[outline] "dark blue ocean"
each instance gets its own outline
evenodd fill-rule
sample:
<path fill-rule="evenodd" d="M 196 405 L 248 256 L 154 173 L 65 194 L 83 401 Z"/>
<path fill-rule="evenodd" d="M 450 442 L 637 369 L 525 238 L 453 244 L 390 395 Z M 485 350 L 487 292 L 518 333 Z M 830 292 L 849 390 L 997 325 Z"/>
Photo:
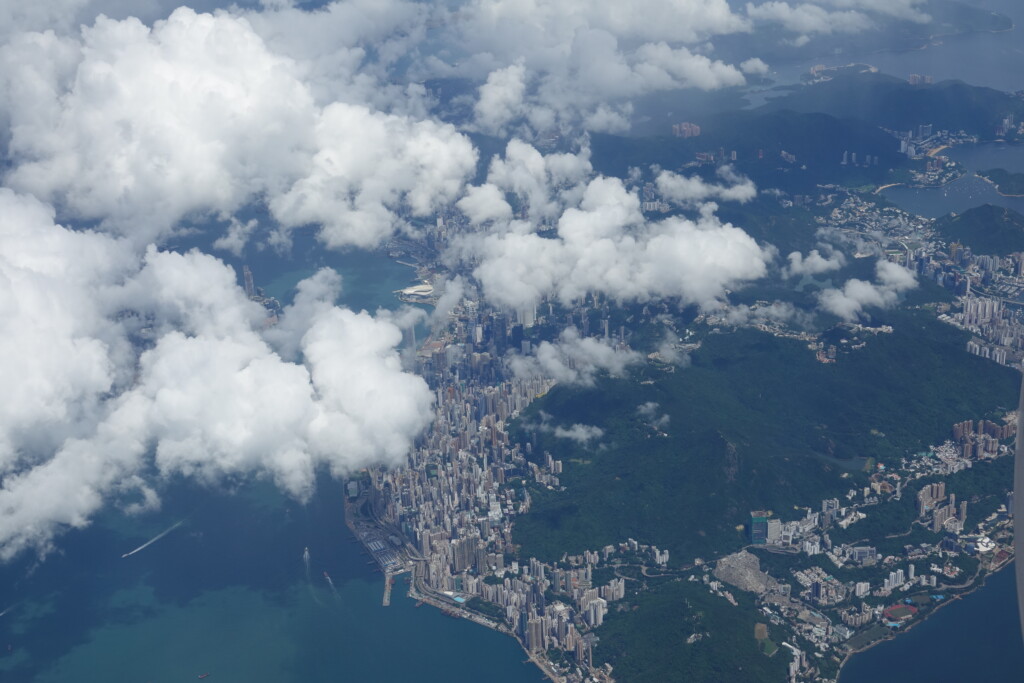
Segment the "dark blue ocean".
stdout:
<path fill-rule="evenodd" d="M 904 683 L 908 681 L 927 681 L 937 683 L 972 682 L 1007 682 L 1024 680 L 1024 647 L 1017 615 L 1014 571 L 1012 565 L 987 579 L 985 585 L 977 591 L 942 608 L 932 617 L 891 641 L 884 642 L 852 658 L 840 675 L 840 683 Z"/>

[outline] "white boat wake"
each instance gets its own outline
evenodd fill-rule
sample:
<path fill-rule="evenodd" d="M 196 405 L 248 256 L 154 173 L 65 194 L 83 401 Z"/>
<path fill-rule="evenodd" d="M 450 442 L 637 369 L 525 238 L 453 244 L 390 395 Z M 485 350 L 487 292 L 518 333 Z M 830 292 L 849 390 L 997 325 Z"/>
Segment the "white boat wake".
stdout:
<path fill-rule="evenodd" d="M 121 558 L 126 558 L 135 554 L 143 550 L 184 524 L 185 520 L 181 520 L 167 529 L 130 552 L 123 554 Z"/>
<path fill-rule="evenodd" d="M 340 599 L 340 596 L 331 578 L 325 570 L 323 575 L 329 585 L 331 590 L 333 594 L 336 599 Z"/>

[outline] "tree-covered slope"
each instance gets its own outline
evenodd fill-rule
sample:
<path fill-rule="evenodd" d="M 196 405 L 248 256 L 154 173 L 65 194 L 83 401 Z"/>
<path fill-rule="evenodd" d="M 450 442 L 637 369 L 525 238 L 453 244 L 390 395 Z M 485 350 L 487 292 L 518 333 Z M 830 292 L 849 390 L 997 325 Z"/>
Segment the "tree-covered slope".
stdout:
<path fill-rule="evenodd" d="M 935 230 L 950 242 L 959 242 L 970 247 L 974 253 L 1004 255 L 1024 250 L 1024 216 L 1012 209 L 986 204 L 955 215 L 951 214 L 936 220 Z"/>
<path fill-rule="evenodd" d="M 647 368 L 632 380 L 606 380 L 592 389 L 558 387 L 531 407 L 522 424 L 539 421 L 542 410 L 553 425 L 589 424 L 605 430 L 602 439 L 582 446 L 544 430 L 522 431 L 535 442 L 535 455 L 547 450 L 565 461 L 564 492 L 537 489 L 533 510 L 518 521 L 515 535 L 523 554 L 550 558 L 631 538 L 669 548 L 677 560 L 736 548 L 744 543 L 742 528 L 751 509 L 788 510 L 794 505 L 816 505 L 821 498 L 844 493 L 861 478 L 866 457 L 889 461 L 943 440 L 954 422 L 970 418 L 993 417 L 1015 405 L 1018 378 L 1013 371 L 964 352 L 965 335 L 922 312 L 895 312 L 888 316 L 897 331 L 872 338 L 865 348 L 843 354 L 838 364 L 820 365 L 803 342 L 775 337 L 753 330 L 708 336 L 688 366 L 670 374 Z M 638 407 L 651 401 L 658 404 L 653 417 L 638 414 Z M 661 435 L 649 423 L 662 415 L 668 416 Z"/>

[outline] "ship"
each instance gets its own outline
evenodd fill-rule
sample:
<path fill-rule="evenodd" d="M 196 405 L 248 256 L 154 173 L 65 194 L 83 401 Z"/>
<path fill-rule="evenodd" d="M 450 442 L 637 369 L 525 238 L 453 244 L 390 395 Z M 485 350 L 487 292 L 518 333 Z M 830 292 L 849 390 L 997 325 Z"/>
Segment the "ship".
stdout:
<path fill-rule="evenodd" d="M 197 676 L 198 679 L 204 679 L 210 676 L 210 673 L 205 673 Z"/>

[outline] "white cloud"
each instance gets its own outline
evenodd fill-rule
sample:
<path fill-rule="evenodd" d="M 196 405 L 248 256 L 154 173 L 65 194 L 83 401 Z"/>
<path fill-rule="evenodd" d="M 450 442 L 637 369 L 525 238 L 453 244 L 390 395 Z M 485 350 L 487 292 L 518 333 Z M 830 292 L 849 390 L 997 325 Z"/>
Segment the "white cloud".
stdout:
<path fill-rule="evenodd" d="M 501 195 L 506 193 L 516 197 L 526 219 L 539 224 L 556 218 L 562 205 L 574 201 L 581 193 L 585 182 L 592 172 L 588 148 L 583 148 L 578 154 L 557 154 L 543 155 L 534 147 L 518 139 L 512 139 L 507 145 L 503 156 L 492 158 L 486 184 L 478 188 L 470 188 L 465 199 L 459 202 L 459 206 L 473 222 L 496 221 L 511 213 L 511 206 L 502 202 Z"/>
<path fill-rule="evenodd" d="M 603 341 L 593 338 L 581 338 L 575 328 L 569 328 L 563 331 L 555 343 L 545 341 L 538 345 L 533 356 L 512 355 L 507 362 L 514 374 L 521 378 L 550 378 L 565 384 L 592 385 L 599 373 L 604 372 L 615 377 L 624 375 L 628 366 L 640 362 L 641 356 L 634 351 L 615 348 Z"/>
<path fill-rule="evenodd" d="M 353 104 L 364 104 L 386 112 L 425 118 L 428 104 L 425 89 L 414 83 L 402 83 L 400 61 L 417 52 L 426 40 L 430 16 L 441 10 L 425 3 L 402 0 L 345 0 L 327 3 L 314 9 L 302 9 L 291 3 L 279 3 L 248 11 L 234 10 L 246 19 L 274 52 L 295 60 L 303 65 L 303 80 L 309 87 L 317 103 L 323 105 L 338 101 Z"/>
<path fill-rule="evenodd" d="M 873 12 L 895 18 L 908 20 L 918 23 L 927 23 L 931 17 L 917 7 L 927 4 L 927 0 L 824 0 L 827 4 L 844 9 L 860 10 Z"/>
<path fill-rule="evenodd" d="M 822 255 L 818 249 L 812 249 L 806 257 L 797 251 L 792 252 L 787 256 L 788 264 L 782 270 L 783 277 L 791 277 L 803 275 L 814 275 L 839 269 L 846 263 L 845 258 L 841 252 L 833 251 L 826 256 Z"/>
<path fill-rule="evenodd" d="M 3 303 L 0 379 L 9 390 L 0 402 L 0 558 L 32 548 L 45 552 L 64 526 L 84 526 L 106 502 L 117 501 L 127 509 L 153 508 L 160 484 L 152 477 L 179 473 L 212 483 L 226 476 L 263 475 L 300 499 L 308 495 L 318 465 L 338 474 L 373 463 L 401 463 L 413 441 L 431 419 L 431 394 L 423 380 L 403 371 L 396 348 L 403 334 L 391 319 L 334 307 L 340 279 L 332 271 L 323 271 L 299 286 L 299 295 L 272 333 L 263 333 L 264 310 L 244 297 L 233 270 L 213 257 L 194 251 L 180 255 L 151 247 L 141 254 L 126 239 L 90 232 L 76 232 L 54 225 L 52 208 L 3 188 L 0 197 L 0 296 Z"/>
<path fill-rule="evenodd" d="M 525 203 L 532 220 L 517 220 L 493 226 L 488 233 L 466 235 L 458 244 L 453 257 L 475 265 L 473 272 L 489 301 L 516 309 L 530 308 L 549 297 L 568 304 L 589 293 L 602 293 L 620 301 L 643 301 L 676 296 L 684 302 L 714 307 L 728 289 L 763 276 L 771 255 L 738 227 L 721 223 L 714 215 L 715 205 L 704 205 L 696 221 L 677 216 L 656 222 L 645 222 L 637 195 L 626 190 L 619 179 L 599 177 L 580 183 L 580 174 L 570 174 L 573 183 L 567 187 L 550 182 L 545 174 L 550 159 L 517 142 L 518 163 L 502 162 L 501 168 L 515 166 L 515 172 L 493 173 L 488 178 L 495 191 L 504 191 Z M 740 200 L 754 194 L 754 186 L 747 181 L 731 187 L 689 181 L 673 175 L 665 178 L 688 186 L 678 194 L 691 197 L 726 196 Z M 556 232 L 541 234 L 537 230 L 550 221 L 556 221 Z"/>
<path fill-rule="evenodd" d="M 768 65 L 759 58 L 754 57 L 744 61 L 740 64 L 740 68 L 745 74 L 752 75 L 766 75 L 769 71 Z"/>
<path fill-rule="evenodd" d="M 45 85 L 37 84 L 25 98 L 27 73 L 15 68 L 4 80 L 12 126 L 10 153 L 16 163 L 6 180 L 12 187 L 60 204 L 83 218 L 103 220 L 110 227 L 124 233 L 145 233 L 147 240 L 168 230 L 189 212 L 234 211 L 257 192 L 278 192 L 304 168 L 310 153 L 316 112 L 306 87 L 296 78 L 294 63 L 270 53 L 245 22 L 225 15 L 202 15 L 183 8 L 150 28 L 135 20 L 116 21 L 100 17 L 93 26 L 83 28 L 78 63 L 69 64 L 66 54 L 75 48 L 42 37 L 33 42 L 48 44 L 48 50 L 33 50 L 36 59 L 50 59 Z M 3 47 L 3 62 L 10 64 L 25 58 L 26 48 L 20 43 Z"/>
<path fill-rule="evenodd" d="M 103 227 L 147 241 L 165 236 L 185 216 L 207 213 L 230 214 L 248 202 L 265 198 L 275 217 L 287 228 L 310 223 L 323 224 L 322 239 L 331 246 L 374 246 L 404 225 L 397 212 L 423 216 L 459 195 L 465 178 L 475 169 L 476 155 L 471 143 L 450 125 L 377 111 L 365 104 L 336 102 L 320 108 L 305 81 L 307 65 L 274 53 L 246 20 L 225 14 L 199 14 L 183 7 L 150 28 L 135 19 L 116 21 L 100 17 L 93 26 L 83 28 L 81 41 L 31 34 L 0 48 L 0 63 L 6 66 L 0 79 L 0 101 L 10 121 L 9 153 L 14 164 L 6 179 L 10 186 L 53 202 L 77 217 L 102 221 Z M 237 250 L 242 234 L 235 230 L 219 246 Z"/>
<path fill-rule="evenodd" d="M 731 166 L 726 165 L 719 168 L 717 174 L 731 184 L 727 185 L 708 183 L 698 176 L 681 176 L 670 171 L 661 171 L 657 176 L 655 181 L 658 191 L 667 199 L 679 205 L 693 205 L 713 199 L 745 203 L 755 198 L 757 194 L 756 185 L 748 178 L 742 177 L 735 173 Z"/>
<path fill-rule="evenodd" d="M 228 230 L 224 235 L 214 241 L 212 245 L 214 249 L 218 249 L 230 252 L 237 257 L 241 257 L 245 247 L 258 227 L 258 221 L 253 219 L 243 222 L 233 216 L 229 218 Z"/>
<path fill-rule="evenodd" d="M 809 328 L 813 319 L 812 314 L 797 308 L 792 304 L 788 302 L 775 301 L 768 304 L 757 304 L 750 306 L 743 304 L 729 307 L 719 314 L 730 324 L 736 325 L 788 323 L 803 328 Z"/>
<path fill-rule="evenodd" d="M 554 436 L 558 438 L 566 438 L 574 441 L 582 445 L 584 445 L 595 439 L 600 439 L 604 434 L 604 430 L 596 426 L 577 423 L 568 428 L 558 426 L 554 428 Z"/>
<path fill-rule="evenodd" d="M 315 137 L 318 150 L 306 174 L 284 193 L 270 200 L 272 214 L 286 227 L 321 224 L 320 238 L 330 247 L 373 247 L 392 235 L 402 224 L 395 212 L 405 209 L 415 216 L 426 217 L 458 196 L 467 177 L 475 170 L 476 152 L 469 140 L 449 125 L 374 112 L 362 106 L 334 103 L 325 109 L 315 128 Z"/>
<path fill-rule="evenodd" d="M 462 302 L 466 292 L 466 284 L 462 276 L 456 276 L 443 282 L 440 289 L 440 295 L 430 316 L 432 326 L 437 328 L 447 324 L 449 315 L 456 306 Z"/>
<path fill-rule="evenodd" d="M 817 5 L 805 3 L 793 5 L 783 1 L 773 0 L 759 5 L 747 4 L 746 13 L 752 19 L 758 22 L 781 24 L 785 29 L 805 36 L 811 34 L 856 33 L 869 29 L 874 25 L 870 18 L 858 11 L 829 11 Z"/>
<path fill-rule="evenodd" d="M 490 81 L 477 105 L 478 124 L 487 127 L 489 113 L 496 113 L 491 130 L 500 130 L 506 123 L 522 118 L 535 134 L 566 133 L 579 126 L 594 131 L 622 131 L 629 126 L 630 98 L 652 91 L 690 87 L 711 89 L 744 84 L 741 70 L 705 55 L 695 46 L 712 36 L 750 30 L 749 20 L 733 12 L 726 0 L 687 0 L 683 2 L 648 0 L 622 5 L 565 0 L 539 3 L 534 0 L 471 0 L 439 18 L 441 48 L 414 69 L 413 76 L 461 76 Z"/>
<path fill-rule="evenodd" d="M 889 308 L 897 304 L 901 294 L 917 286 L 916 278 L 913 272 L 897 264 L 884 260 L 878 262 L 876 268 L 877 283 L 870 283 L 856 278 L 848 280 L 841 289 L 832 288 L 819 292 L 819 305 L 822 309 L 848 321 L 857 319 L 867 307 Z"/>
<path fill-rule="evenodd" d="M 509 122 L 522 115 L 524 106 L 523 100 L 526 87 L 525 79 L 526 73 L 524 65 L 520 61 L 507 67 L 493 71 L 488 76 L 485 84 L 480 87 L 478 100 L 474 108 L 477 124 L 482 131 L 494 135 L 502 135 Z"/>
<path fill-rule="evenodd" d="M 660 430 L 666 428 L 670 422 L 670 416 L 663 413 L 659 416 L 660 408 L 660 403 L 649 401 L 637 406 L 636 415 L 646 421 L 649 426 Z"/>

